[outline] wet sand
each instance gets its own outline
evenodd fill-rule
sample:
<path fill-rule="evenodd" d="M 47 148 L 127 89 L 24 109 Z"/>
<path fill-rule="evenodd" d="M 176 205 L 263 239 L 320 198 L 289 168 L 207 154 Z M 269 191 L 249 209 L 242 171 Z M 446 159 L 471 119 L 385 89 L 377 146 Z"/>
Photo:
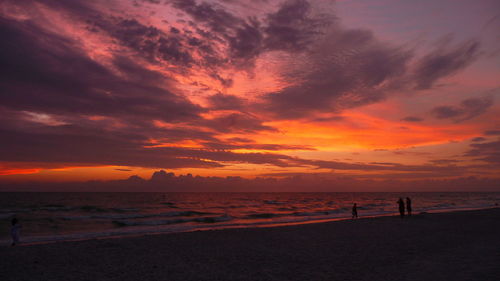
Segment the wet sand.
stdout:
<path fill-rule="evenodd" d="M 112 239 L 95 240 L 0 248 L 0 281 L 45 280 L 248 280 L 427 280 L 499 280 L 500 272 L 500 208 L 484 210 L 415 215 L 411 218 L 383 217 L 323 223 L 266 228 L 216 230 Z"/>

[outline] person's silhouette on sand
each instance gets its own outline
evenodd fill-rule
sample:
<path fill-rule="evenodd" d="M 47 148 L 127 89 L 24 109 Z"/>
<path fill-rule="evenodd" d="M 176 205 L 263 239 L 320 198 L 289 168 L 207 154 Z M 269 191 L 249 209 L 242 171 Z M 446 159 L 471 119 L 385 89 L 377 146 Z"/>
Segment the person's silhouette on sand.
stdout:
<path fill-rule="evenodd" d="M 399 210 L 401 218 L 404 218 L 405 207 L 404 202 L 402 198 L 399 198 L 399 200 L 397 202 L 399 206 Z"/>
<path fill-rule="evenodd" d="M 354 202 L 352 209 L 352 219 L 358 218 L 357 208 L 357 204 L 355 203 Z"/>
<path fill-rule="evenodd" d="M 408 215 L 409 216 L 411 216 L 412 210 L 412 203 L 410 198 L 408 196 L 406 199 L 406 207 Z"/>
<path fill-rule="evenodd" d="M 11 222 L 11 232 L 12 242 L 11 246 L 16 246 L 14 245 L 19 244 L 19 238 L 21 225 L 18 223 L 18 219 L 17 218 L 13 218 Z"/>

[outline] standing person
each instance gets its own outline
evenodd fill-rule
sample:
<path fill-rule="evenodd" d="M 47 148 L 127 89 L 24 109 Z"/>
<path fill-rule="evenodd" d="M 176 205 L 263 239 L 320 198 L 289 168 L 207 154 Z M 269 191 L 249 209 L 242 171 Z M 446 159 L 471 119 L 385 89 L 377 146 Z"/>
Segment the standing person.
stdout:
<path fill-rule="evenodd" d="M 406 205 L 408 216 L 411 216 L 412 208 L 412 203 L 410 198 L 408 196 L 406 199 Z"/>
<path fill-rule="evenodd" d="M 12 242 L 11 246 L 16 246 L 14 245 L 19 244 L 19 239 L 21 226 L 19 223 L 17 218 L 13 218 L 11 222 L 11 232 Z"/>
<path fill-rule="evenodd" d="M 399 198 L 399 200 L 397 202 L 399 206 L 399 210 L 401 218 L 404 218 L 405 207 L 404 202 L 402 198 Z"/>
<path fill-rule="evenodd" d="M 355 203 L 354 202 L 352 209 L 352 219 L 358 218 L 357 208 L 357 204 Z"/>

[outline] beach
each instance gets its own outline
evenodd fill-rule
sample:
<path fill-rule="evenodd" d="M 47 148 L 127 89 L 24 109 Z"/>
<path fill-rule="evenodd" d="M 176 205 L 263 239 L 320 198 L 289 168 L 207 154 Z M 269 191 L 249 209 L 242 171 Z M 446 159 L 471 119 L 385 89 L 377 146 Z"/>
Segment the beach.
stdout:
<path fill-rule="evenodd" d="M 500 274 L 500 208 L 443 213 L 424 213 L 403 219 L 393 216 L 310 224 L 262 228 L 240 228 L 132 237 L 65 242 L 0 248 L 0 280 L 6 281 L 37 280 L 455 280 L 496 280 Z"/>

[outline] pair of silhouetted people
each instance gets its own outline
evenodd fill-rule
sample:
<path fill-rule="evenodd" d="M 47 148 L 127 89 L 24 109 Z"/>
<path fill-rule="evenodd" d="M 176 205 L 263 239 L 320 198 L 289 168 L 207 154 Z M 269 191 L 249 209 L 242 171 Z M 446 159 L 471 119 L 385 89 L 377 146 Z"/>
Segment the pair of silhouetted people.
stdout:
<path fill-rule="evenodd" d="M 405 214 L 405 203 L 402 198 L 398 198 L 400 199 L 397 201 L 401 218 L 404 218 Z M 406 209 L 409 217 L 410 215 L 411 217 L 412 209 L 412 205 L 411 200 L 408 196 L 406 199 Z"/>
<path fill-rule="evenodd" d="M 352 219 L 358 218 L 357 205 L 358 204 L 354 203 L 352 209 Z"/>
<path fill-rule="evenodd" d="M 11 246 L 16 246 L 14 245 L 19 244 L 19 239 L 21 226 L 19 223 L 17 218 L 13 218 L 11 221 L 11 232 L 12 242 Z"/>

